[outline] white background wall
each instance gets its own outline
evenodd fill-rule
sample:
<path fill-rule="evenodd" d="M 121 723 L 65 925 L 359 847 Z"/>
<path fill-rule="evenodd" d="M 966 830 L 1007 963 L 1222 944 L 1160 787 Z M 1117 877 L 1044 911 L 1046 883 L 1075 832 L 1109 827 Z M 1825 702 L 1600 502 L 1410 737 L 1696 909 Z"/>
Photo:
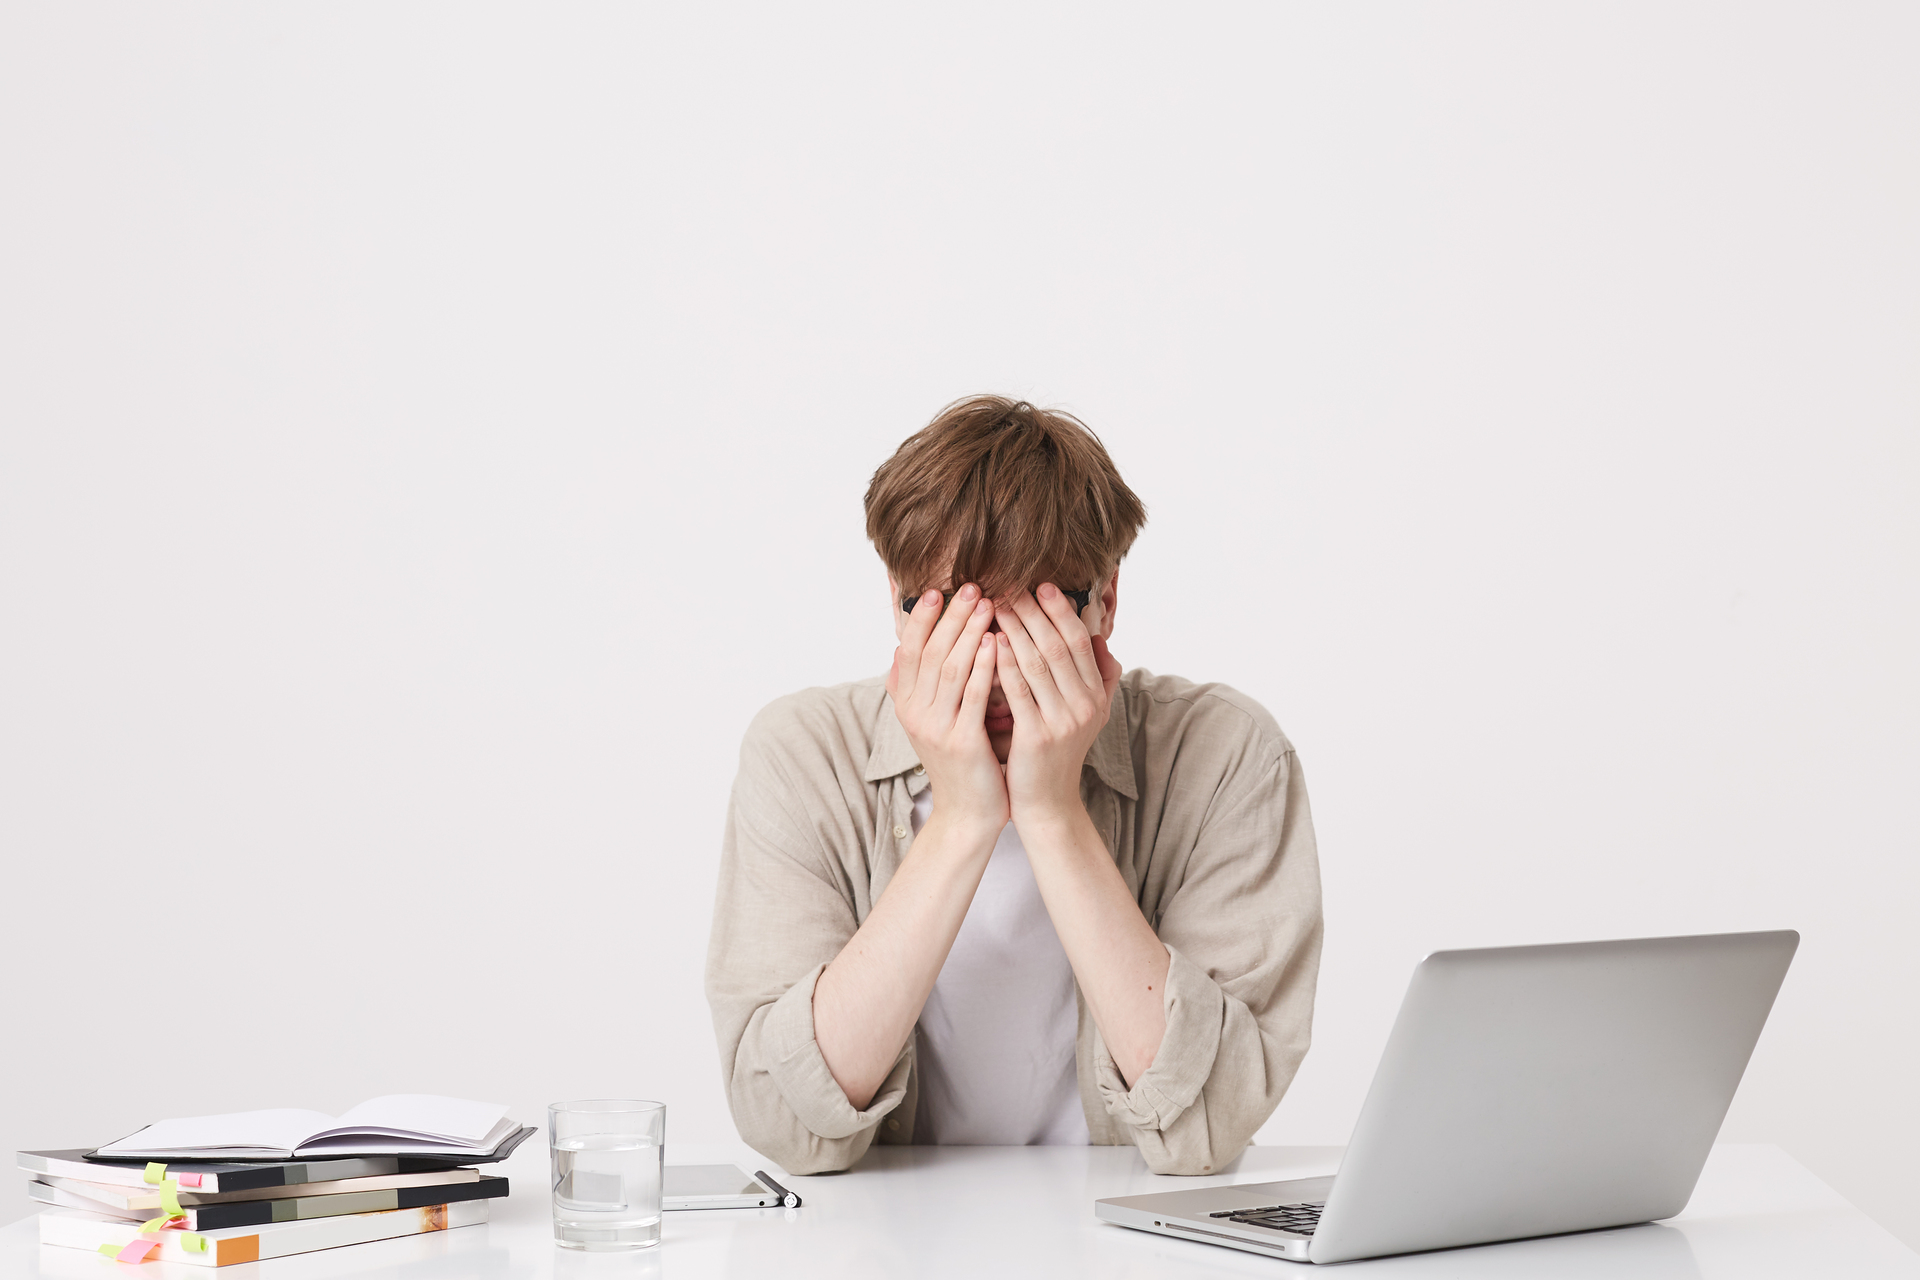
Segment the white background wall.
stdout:
<path fill-rule="evenodd" d="M 1920 11 L 1906 4 L 1256 5 L 1195 8 L 551 6 L 12 3 L 0 15 L 0 799 L 5 865 L 0 1149 L 100 1143 L 159 1116 L 282 1104 L 337 1109 L 379 1092 L 429 1090 L 507 1101 L 527 1120 L 562 1096 L 660 1096 L 680 1141 L 731 1136 L 699 981 L 721 821 L 740 730 L 778 693 L 878 672 L 892 638 L 858 503 L 871 468 L 949 398 L 990 388 L 1073 409 L 1099 430 L 1152 513 L 1125 571 L 1115 650 L 1126 663 L 1232 682 L 1269 705 L 1300 747 L 1322 841 L 1329 927 L 1316 1046 L 1263 1142 L 1343 1141 L 1413 962 L 1437 946 L 1792 925 L 1806 938 L 1724 1134 L 1777 1143 L 1920 1245 L 1916 902 L 1920 584 Z M 0 1219 L 30 1207 L 6 1185 Z"/>

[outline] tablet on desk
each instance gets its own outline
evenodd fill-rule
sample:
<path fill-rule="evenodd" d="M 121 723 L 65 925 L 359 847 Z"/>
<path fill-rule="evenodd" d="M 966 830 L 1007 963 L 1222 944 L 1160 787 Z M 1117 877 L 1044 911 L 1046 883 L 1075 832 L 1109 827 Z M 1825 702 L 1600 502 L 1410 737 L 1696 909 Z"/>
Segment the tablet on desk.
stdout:
<path fill-rule="evenodd" d="M 779 1196 L 770 1188 L 734 1165 L 666 1165 L 663 1170 L 662 1205 L 664 1210 L 708 1209 L 750 1207 L 772 1207 L 779 1204 Z"/>

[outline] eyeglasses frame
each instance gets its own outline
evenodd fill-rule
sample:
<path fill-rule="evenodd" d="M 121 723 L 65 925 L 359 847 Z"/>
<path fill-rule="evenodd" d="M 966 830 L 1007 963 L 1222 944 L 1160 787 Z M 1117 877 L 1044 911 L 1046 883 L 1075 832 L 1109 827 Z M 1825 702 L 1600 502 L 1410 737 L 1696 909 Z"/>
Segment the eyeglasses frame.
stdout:
<path fill-rule="evenodd" d="M 1076 603 L 1076 612 L 1084 611 L 1090 605 L 1092 590 L 1090 589 L 1070 590 L 1062 589 L 1062 593 Z M 921 599 L 919 594 L 901 597 L 902 613 L 911 614 L 914 606 Z M 950 604 L 956 592 L 942 592 L 943 603 L 942 610 Z"/>

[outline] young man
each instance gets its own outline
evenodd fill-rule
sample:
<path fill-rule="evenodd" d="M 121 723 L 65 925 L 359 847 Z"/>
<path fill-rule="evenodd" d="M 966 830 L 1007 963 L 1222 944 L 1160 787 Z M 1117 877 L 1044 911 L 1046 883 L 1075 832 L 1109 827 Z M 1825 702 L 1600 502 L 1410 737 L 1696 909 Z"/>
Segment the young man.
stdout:
<path fill-rule="evenodd" d="M 1322 929 L 1317 859 L 1303 779 L 1290 744 L 1261 706 L 1230 688 L 1121 668 L 1110 653 L 1121 562 L 1146 516 L 1097 439 L 1075 419 L 995 396 L 954 403 L 877 470 L 866 497 L 868 532 L 888 571 L 888 606 L 900 645 L 887 676 L 780 698 L 748 728 L 727 823 L 706 981 L 730 1102 L 742 1138 L 792 1173 L 847 1169 L 873 1143 L 1134 1143 L 1156 1173 L 1209 1174 L 1237 1156 L 1278 1103 L 1307 1049 Z"/>

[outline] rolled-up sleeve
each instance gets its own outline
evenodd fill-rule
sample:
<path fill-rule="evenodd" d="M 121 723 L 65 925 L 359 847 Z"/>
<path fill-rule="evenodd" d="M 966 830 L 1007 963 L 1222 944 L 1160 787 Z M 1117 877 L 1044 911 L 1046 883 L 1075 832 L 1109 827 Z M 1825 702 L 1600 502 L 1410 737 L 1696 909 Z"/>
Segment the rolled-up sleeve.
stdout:
<path fill-rule="evenodd" d="M 731 1112 L 743 1139 L 788 1172 L 803 1174 L 847 1169 L 865 1153 L 882 1118 L 899 1104 L 905 1092 L 910 1059 L 906 1048 L 868 1107 L 856 1111 L 833 1078 L 814 1038 L 812 998 L 818 976 L 858 929 L 851 888 L 811 837 L 802 809 L 783 775 L 779 753 L 759 723 L 747 736 L 728 814 L 707 964 L 706 985 Z"/>
<path fill-rule="evenodd" d="M 1167 1029 L 1151 1065 L 1129 1087 L 1103 1042 L 1094 1045 L 1095 1084 L 1108 1114 L 1126 1128 L 1152 1171 L 1165 1174 L 1214 1173 L 1239 1154 L 1278 1105 L 1308 1049 L 1323 926 L 1317 856 L 1303 777 L 1291 750 L 1221 794 L 1203 818 L 1183 876 L 1160 912 L 1155 930 L 1171 956 L 1163 998 Z"/>

